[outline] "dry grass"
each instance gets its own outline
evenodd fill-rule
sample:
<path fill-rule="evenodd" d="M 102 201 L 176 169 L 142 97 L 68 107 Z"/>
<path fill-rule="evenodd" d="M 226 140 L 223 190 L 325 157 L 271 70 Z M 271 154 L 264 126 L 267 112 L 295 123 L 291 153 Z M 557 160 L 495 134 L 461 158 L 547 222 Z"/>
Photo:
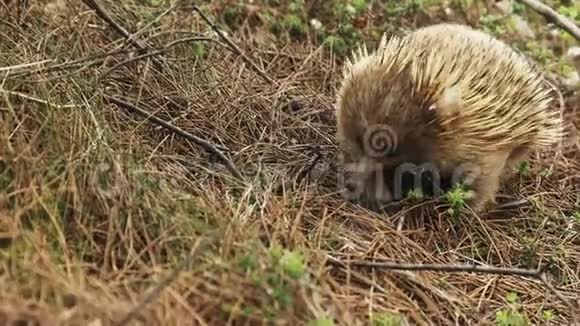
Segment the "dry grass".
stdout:
<path fill-rule="evenodd" d="M 164 56 L 169 65 L 159 72 L 151 57 L 115 65 L 140 55 L 85 5 L 72 1 L 53 1 L 45 11 L 42 0 L 16 11 L 14 2 L 0 1 L 0 68 L 0 85 L 0 303 L 0 323 L 35 320 L 42 325 L 108 325 L 121 320 L 184 260 L 188 265 L 146 305 L 136 310 L 138 316 L 130 322 L 151 325 L 211 325 L 273 322 L 294 325 L 330 317 L 339 325 L 378 324 L 377 316 L 401 315 L 411 324 L 495 324 L 496 312 L 508 308 L 507 293 L 517 292 L 523 315 L 533 324 L 542 324 L 545 310 L 553 310 L 556 324 L 570 324 L 570 310 L 538 281 L 513 276 L 461 273 L 391 271 L 343 267 L 326 263 L 325 255 L 356 259 L 383 259 L 417 263 L 456 264 L 474 262 L 505 267 L 535 268 L 553 261 L 548 273 L 557 290 L 577 306 L 580 293 L 580 220 L 576 185 L 580 184 L 579 144 L 567 148 L 554 162 L 555 149 L 537 155 L 527 175 L 518 177 L 506 192 L 534 201 L 534 206 L 480 217 L 467 213 L 459 220 L 448 218 L 444 204 L 406 204 L 397 214 L 380 216 L 343 201 L 337 193 L 333 103 L 342 60 L 310 37 L 303 41 L 269 40 L 249 14 L 229 37 L 276 82 L 265 81 L 220 41 L 191 9 L 173 9 L 138 35 L 139 40 L 158 48 L 184 37 L 210 37 L 213 41 L 182 42 L 170 48 Z M 104 100 L 104 94 L 123 98 L 190 133 L 222 147 L 248 181 L 242 185 L 231 178 L 226 168 L 200 147 Z M 131 32 L 138 30 L 169 7 L 156 8 L 124 2 L 98 1 Z M 437 21 L 440 13 L 424 12 L 399 18 L 399 26 L 410 27 Z M 276 192 L 279 182 L 293 180 L 318 153 L 322 156 L 303 183 Z M 567 98 L 566 117 L 580 128 L 580 115 L 574 98 Z M 203 8 L 214 17 L 223 2 Z M 293 253 L 300 252 L 305 260 L 286 263 Z M 403 231 L 396 232 L 398 217 L 406 215 Z"/>

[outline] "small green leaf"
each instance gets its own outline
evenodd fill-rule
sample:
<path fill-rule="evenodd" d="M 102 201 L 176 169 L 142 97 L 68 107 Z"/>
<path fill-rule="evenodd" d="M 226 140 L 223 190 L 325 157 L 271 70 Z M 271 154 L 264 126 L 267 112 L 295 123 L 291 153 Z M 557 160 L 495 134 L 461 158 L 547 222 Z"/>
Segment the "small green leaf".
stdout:
<path fill-rule="evenodd" d="M 511 303 L 516 303 L 518 300 L 518 294 L 513 292 L 511 292 L 506 295 L 506 300 Z"/>
<path fill-rule="evenodd" d="M 328 45 L 333 51 L 340 55 L 343 55 L 347 53 L 348 49 L 348 47 L 345 41 L 342 37 L 332 35 L 327 37 L 324 41 L 324 43 Z"/>
<path fill-rule="evenodd" d="M 518 170 L 521 175 L 524 176 L 528 175 L 529 171 L 529 162 L 527 161 L 523 161 L 521 162 L 520 162 Z"/>
<path fill-rule="evenodd" d="M 334 322 L 332 318 L 328 317 L 323 317 L 310 321 L 308 324 L 308 326 L 334 326 Z"/>
<path fill-rule="evenodd" d="M 283 286 L 278 286 L 274 288 L 272 296 L 279 302 L 282 307 L 286 307 L 292 304 L 292 298 L 288 290 Z"/>
<path fill-rule="evenodd" d="M 352 5 L 358 14 L 366 10 L 368 5 L 368 4 L 366 0 L 354 0 L 352 1 Z"/>
<path fill-rule="evenodd" d="M 284 252 L 283 248 L 279 245 L 278 244 L 274 244 L 270 249 L 270 255 L 275 262 L 277 262 L 282 256 Z"/>
<path fill-rule="evenodd" d="M 401 325 L 402 321 L 402 317 L 391 313 L 385 312 L 386 313 L 382 313 L 374 315 L 372 319 L 372 325 L 375 326 L 396 326 Z"/>
<path fill-rule="evenodd" d="M 555 318 L 554 313 L 552 310 L 544 310 L 543 313 L 543 319 L 547 321 L 550 321 L 554 319 Z"/>
<path fill-rule="evenodd" d="M 303 275 L 305 271 L 305 266 L 303 261 L 303 257 L 298 253 L 294 252 L 286 252 L 282 258 L 280 259 L 280 263 L 284 271 L 291 277 L 297 279 Z"/>

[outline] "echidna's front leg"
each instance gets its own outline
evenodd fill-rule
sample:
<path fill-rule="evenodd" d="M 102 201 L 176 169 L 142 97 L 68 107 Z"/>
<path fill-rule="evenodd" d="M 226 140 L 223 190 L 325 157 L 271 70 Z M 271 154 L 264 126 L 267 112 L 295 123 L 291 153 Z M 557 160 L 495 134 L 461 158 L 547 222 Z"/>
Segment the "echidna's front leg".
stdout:
<path fill-rule="evenodd" d="M 520 165 L 521 161 L 525 160 L 529 156 L 531 151 L 529 146 L 522 146 L 515 148 L 510 154 L 506 161 L 503 174 L 502 176 L 502 180 L 505 181 L 512 177 L 515 173 L 518 166 Z"/>
<path fill-rule="evenodd" d="M 500 187 L 501 180 L 509 153 L 498 153 L 493 155 L 489 155 L 481 158 L 479 162 L 474 162 L 471 168 L 468 169 L 463 183 L 471 187 L 470 195 L 466 202 L 475 212 L 479 212 L 483 210 L 487 207 L 496 203 L 495 197 Z"/>

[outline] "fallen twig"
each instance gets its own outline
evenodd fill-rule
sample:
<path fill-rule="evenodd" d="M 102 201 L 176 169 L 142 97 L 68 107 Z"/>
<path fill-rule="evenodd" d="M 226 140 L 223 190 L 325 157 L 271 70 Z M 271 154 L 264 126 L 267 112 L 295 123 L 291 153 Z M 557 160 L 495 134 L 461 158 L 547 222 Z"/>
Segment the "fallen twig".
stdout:
<path fill-rule="evenodd" d="M 162 54 L 168 51 L 168 49 L 159 49 L 161 50 L 157 50 L 149 52 L 127 59 L 116 64 L 111 67 L 104 72 L 103 73 L 103 74 L 99 76 L 99 79 L 102 79 L 108 75 L 115 70 L 122 66 L 138 61 L 142 59 L 148 58 Z"/>
<path fill-rule="evenodd" d="M 350 260 L 348 264 L 355 266 L 366 267 L 380 268 L 398 270 L 421 271 L 432 271 L 455 272 L 475 272 L 491 274 L 510 275 L 515 275 L 539 279 L 540 275 L 544 272 L 544 269 L 537 269 L 533 270 L 529 269 L 490 267 L 478 265 L 454 265 L 432 264 L 411 264 L 381 261 L 381 262 L 361 260 Z M 328 258 L 332 263 L 347 264 L 332 256 L 328 256 Z"/>
<path fill-rule="evenodd" d="M 573 321 L 573 325 L 577 325 L 576 309 L 572 303 L 566 298 L 553 286 L 548 281 L 546 275 L 546 271 L 549 266 L 549 264 L 542 268 L 534 269 L 506 268 L 487 266 L 462 264 L 458 265 L 430 264 L 413 264 L 382 261 L 351 260 L 344 262 L 327 254 L 328 261 L 333 264 L 341 265 L 344 267 L 348 265 L 353 266 L 388 269 L 393 270 L 420 271 L 458 272 L 467 272 L 489 274 L 518 276 L 525 277 L 529 277 L 542 282 L 546 288 L 550 291 L 570 309 L 570 313 Z"/>
<path fill-rule="evenodd" d="M 296 183 L 300 183 L 303 179 L 305 179 L 307 175 L 311 172 L 320 160 L 322 157 L 322 155 L 319 148 L 318 147 L 315 151 L 315 156 L 307 167 L 301 170 L 298 175 L 296 179 Z"/>
<path fill-rule="evenodd" d="M 81 66 L 81 69 L 86 69 L 86 68 L 103 62 L 105 58 L 119 54 L 127 53 L 135 50 L 121 49 L 116 49 L 105 53 L 101 53 L 94 55 L 88 56 L 84 58 L 62 63 L 56 64 L 50 66 L 42 67 L 31 70 L 25 71 L 18 73 L 12 73 L 9 77 L 7 74 L 5 78 L 11 78 L 11 79 L 27 77 L 35 73 L 39 73 L 43 72 L 46 73 L 63 70 L 74 67 Z"/>
<path fill-rule="evenodd" d="M 29 82 L 44 82 L 56 79 L 61 79 L 81 72 L 91 67 L 104 62 L 109 57 L 119 54 L 124 54 L 135 50 L 121 49 L 116 49 L 108 52 L 89 56 L 88 57 L 72 61 L 39 68 L 10 75 L 0 76 L 9 79 L 17 79 L 26 77 L 36 73 L 46 73 L 63 70 L 80 66 L 80 68 L 64 75 L 52 77 L 40 80 L 29 80 Z M 100 78 L 101 79 L 112 71 L 120 66 L 148 57 L 163 54 L 172 47 L 186 42 L 197 41 L 212 42 L 230 51 L 232 51 L 227 45 L 215 39 L 208 37 L 187 37 L 172 41 L 162 47 L 156 48 L 151 48 L 151 52 L 146 52 L 143 54 L 126 60 L 117 64 L 101 75 Z M 9 67 L 1 67 L 0 71 L 4 70 L 9 71 Z M 53 60 L 45 60 L 49 61 Z"/>
<path fill-rule="evenodd" d="M 34 97 L 26 94 L 14 91 L 5 90 L 0 88 L 0 93 L 2 93 L 18 97 L 35 102 L 60 109 L 81 107 L 81 105 L 72 104 L 62 105 L 52 103 L 48 101 L 37 98 Z"/>
<path fill-rule="evenodd" d="M 240 181 L 244 181 L 243 177 L 230 160 L 213 144 L 203 139 L 189 133 L 165 121 L 154 116 L 150 113 L 126 101 L 108 95 L 104 95 L 104 98 L 108 101 L 125 108 L 150 120 L 164 128 L 173 132 L 197 144 L 218 157 L 225 165 L 228 170 L 234 177 Z"/>
<path fill-rule="evenodd" d="M 301 183 L 308 175 L 314 168 L 318 163 L 322 157 L 319 147 L 315 151 L 315 156 L 310 162 L 307 166 L 301 169 L 296 177 L 292 180 L 282 181 L 278 186 L 274 188 L 274 193 L 280 193 L 284 189 L 290 186 L 291 183 L 297 184 Z"/>
<path fill-rule="evenodd" d="M 234 52 L 241 56 L 241 57 L 258 75 L 271 84 L 276 84 L 276 81 L 269 76 L 261 69 L 248 57 L 244 54 L 242 50 L 223 33 L 208 17 L 198 6 L 193 6 L 193 10 L 197 12 L 201 17 L 210 27 L 227 45 L 229 45 Z"/>
<path fill-rule="evenodd" d="M 160 19 L 171 12 L 180 5 L 180 1 L 177 1 L 174 5 L 167 9 L 156 17 L 144 26 L 141 29 L 129 36 L 128 41 L 136 40 L 138 36 L 139 36 L 155 24 L 159 22 Z"/>
<path fill-rule="evenodd" d="M 518 0 L 523 4 L 529 7 L 546 18 L 559 26 L 568 32 L 578 40 L 580 40 L 580 28 L 574 22 L 567 18 L 561 15 L 553 9 L 547 5 L 536 0 Z"/>
<path fill-rule="evenodd" d="M 45 59 L 47 60 L 43 60 L 29 63 L 25 63 L 12 66 L 2 67 L 0 67 L 0 72 L 5 71 L 10 71 L 28 67 L 33 66 L 40 65 L 51 62 L 54 60 L 52 59 Z"/>
<path fill-rule="evenodd" d="M 182 43 L 189 42 L 202 41 L 215 42 L 227 48 L 227 46 L 211 38 L 207 37 L 189 37 L 187 38 L 179 39 L 169 43 L 163 47 L 150 52 L 147 52 L 135 57 L 127 59 L 114 65 L 105 71 L 98 79 L 102 79 L 113 71 L 120 67 L 139 60 L 150 57 L 162 54 L 168 51 L 172 47 Z"/>
<path fill-rule="evenodd" d="M 141 50 L 147 50 L 148 48 L 145 44 L 135 39 L 126 29 L 116 22 L 104 10 L 95 0 L 82 0 L 87 6 L 94 10 L 97 15 L 111 26 L 114 30 L 120 34 L 131 44 L 137 48 Z M 162 69 L 162 63 L 155 58 L 153 58 L 153 63 L 159 68 L 157 69 Z"/>

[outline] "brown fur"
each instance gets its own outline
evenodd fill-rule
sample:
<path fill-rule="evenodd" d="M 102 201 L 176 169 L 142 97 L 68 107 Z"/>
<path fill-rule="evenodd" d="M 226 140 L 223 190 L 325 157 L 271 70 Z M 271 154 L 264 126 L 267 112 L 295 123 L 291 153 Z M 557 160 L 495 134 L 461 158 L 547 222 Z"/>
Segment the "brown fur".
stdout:
<path fill-rule="evenodd" d="M 343 83 L 337 97 L 336 107 L 337 121 L 337 137 L 345 166 L 356 162 L 364 167 L 356 176 L 364 192 L 359 196 L 364 205 L 373 208 L 392 200 L 393 190 L 388 187 L 382 198 L 377 198 L 377 186 L 383 186 L 384 179 L 371 176 L 376 166 L 387 172 L 387 180 L 392 181 L 392 172 L 401 164 L 407 162 L 418 164 L 430 161 L 444 177 L 450 177 L 461 166 L 467 164 L 471 166 L 465 178 L 472 187 L 474 196 L 468 203 L 478 212 L 488 204 L 493 204 L 501 182 L 508 176 L 518 163 L 534 150 L 549 146 L 560 140 L 562 131 L 558 113 L 549 111 L 552 97 L 542 78 L 524 58 L 506 45 L 488 35 L 465 26 L 450 24 L 441 24 L 417 30 L 403 38 L 394 37 L 388 41 L 384 36 L 376 52 L 369 55 L 365 47 L 359 48 L 352 61 L 345 66 Z M 379 157 L 371 157 L 363 151 L 365 132 L 379 125 L 387 125 L 394 131 L 397 147 Z"/>

